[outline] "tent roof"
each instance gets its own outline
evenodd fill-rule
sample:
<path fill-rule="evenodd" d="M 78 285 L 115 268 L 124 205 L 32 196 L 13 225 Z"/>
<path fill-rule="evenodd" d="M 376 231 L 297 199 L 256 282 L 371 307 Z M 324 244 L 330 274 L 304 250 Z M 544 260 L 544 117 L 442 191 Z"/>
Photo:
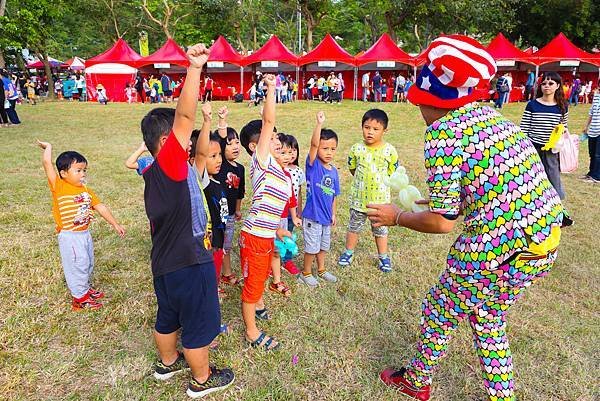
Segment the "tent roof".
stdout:
<path fill-rule="evenodd" d="M 39 61 L 32 62 L 28 64 L 27 63 L 27 68 L 34 69 L 39 69 L 44 68 L 44 66 L 42 60 L 37 60 Z M 52 68 L 60 67 L 63 63 L 60 61 L 51 57 L 48 57 L 49 63 Z"/>
<path fill-rule="evenodd" d="M 361 55 L 356 55 L 356 65 L 358 66 L 383 60 L 395 61 L 410 65 L 414 65 L 414 61 L 412 57 L 397 46 L 389 35 L 388 33 L 384 33 L 370 48 Z"/>
<path fill-rule="evenodd" d="M 277 61 L 296 66 L 299 58 L 287 48 L 276 35 L 273 35 L 262 47 L 250 55 L 246 57 L 242 60 L 243 65 L 248 65 L 264 61 Z"/>
<path fill-rule="evenodd" d="M 531 56 L 518 48 L 505 37 L 502 33 L 498 33 L 496 37 L 491 41 L 487 47 L 488 51 L 495 60 L 511 60 L 524 62 L 528 63 L 533 64 Z"/>
<path fill-rule="evenodd" d="M 118 63 L 136 67 L 137 61 L 141 59 L 141 56 L 137 53 L 120 37 L 113 46 L 113 47 L 98 55 L 87 60 L 85 64 L 87 67 L 98 64 L 107 63 Z"/>
<path fill-rule="evenodd" d="M 565 60 L 577 60 L 593 64 L 600 65 L 600 58 L 596 55 L 586 52 L 576 46 L 561 32 L 545 46 L 533 54 L 531 57 L 537 65 L 540 65 Z"/>
<path fill-rule="evenodd" d="M 167 63 L 185 67 L 189 66 L 189 62 L 187 58 L 186 54 L 183 50 L 172 38 L 168 38 L 161 48 L 150 55 L 142 58 L 136 62 L 136 65 L 140 67 L 157 63 Z"/>
<path fill-rule="evenodd" d="M 210 48 L 210 53 L 208 61 L 219 61 L 237 65 L 240 66 L 243 62 L 242 63 L 243 58 L 232 46 L 221 34 L 217 39 Z"/>
<path fill-rule="evenodd" d="M 328 33 L 316 47 L 298 60 L 298 65 L 304 65 L 321 61 L 334 61 L 351 65 L 355 65 L 355 61 L 354 57 L 341 47 L 329 33 Z"/>
<path fill-rule="evenodd" d="M 85 65 L 85 60 L 79 57 L 75 56 L 75 57 L 69 59 L 65 61 L 62 65 L 62 67 L 66 68 L 77 69 L 83 69 Z"/>

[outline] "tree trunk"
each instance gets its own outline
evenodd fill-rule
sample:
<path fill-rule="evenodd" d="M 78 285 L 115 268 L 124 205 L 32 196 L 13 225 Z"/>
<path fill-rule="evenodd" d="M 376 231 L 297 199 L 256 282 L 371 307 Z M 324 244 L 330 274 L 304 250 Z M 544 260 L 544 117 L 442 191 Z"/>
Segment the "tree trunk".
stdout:
<path fill-rule="evenodd" d="M 256 24 L 254 24 L 252 30 L 253 28 L 253 51 L 256 51 L 257 47 L 257 28 Z"/>
<path fill-rule="evenodd" d="M 242 54 L 246 55 L 247 53 L 246 49 L 243 42 L 241 35 L 241 27 L 239 22 L 234 22 L 234 27 L 236 35 L 237 42 Z"/>
<path fill-rule="evenodd" d="M 313 48 L 313 31 L 314 27 L 311 24 L 307 23 L 306 24 L 307 32 L 306 36 L 307 52 L 310 52 Z"/>
<path fill-rule="evenodd" d="M 6 66 L 6 65 L 2 49 L 0 49 L 0 68 L 5 68 Z"/>
<path fill-rule="evenodd" d="M 44 70 L 46 77 L 48 85 L 48 95 L 47 93 L 48 98 L 53 99 L 55 98 L 54 87 L 54 82 L 52 78 L 52 74 L 49 61 L 46 49 L 37 54 L 38 58 L 42 61 L 44 66 Z"/>
<path fill-rule="evenodd" d="M 391 12 L 387 11 L 384 14 L 388 33 L 394 42 L 397 43 L 397 36 L 395 30 L 395 24 L 394 24 Z"/>

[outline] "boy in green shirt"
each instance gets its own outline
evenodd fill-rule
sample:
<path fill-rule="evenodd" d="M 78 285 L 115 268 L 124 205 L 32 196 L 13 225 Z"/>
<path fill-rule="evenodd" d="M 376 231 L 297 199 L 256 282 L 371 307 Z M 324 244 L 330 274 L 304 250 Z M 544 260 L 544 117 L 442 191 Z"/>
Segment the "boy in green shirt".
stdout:
<path fill-rule="evenodd" d="M 354 257 L 354 249 L 358 242 L 358 235 L 363 229 L 367 216 L 367 204 L 389 203 L 391 197 L 390 188 L 384 184 L 384 179 L 390 176 L 398 166 L 398 157 L 396 149 L 390 144 L 384 141 L 383 136 L 387 132 L 388 116 L 384 111 L 379 109 L 371 109 L 365 113 L 362 119 L 363 142 L 354 144 L 351 149 L 348 158 L 348 166 L 354 177 L 351 188 L 349 201 L 350 209 L 350 218 L 346 240 L 345 251 L 338 260 L 338 264 L 343 267 L 350 265 Z M 387 227 L 371 227 L 378 250 L 379 268 L 382 272 L 388 272 L 392 269 L 390 257 L 388 256 Z"/>

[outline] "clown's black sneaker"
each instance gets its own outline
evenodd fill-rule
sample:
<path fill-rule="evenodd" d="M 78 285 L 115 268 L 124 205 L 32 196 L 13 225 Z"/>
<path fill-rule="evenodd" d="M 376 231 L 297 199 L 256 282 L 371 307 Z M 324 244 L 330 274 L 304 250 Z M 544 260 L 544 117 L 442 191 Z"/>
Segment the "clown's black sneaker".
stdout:
<path fill-rule="evenodd" d="M 170 378 L 176 374 L 190 368 L 189 367 L 184 357 L 184 355 L 180 352 L 178 352 L 178 357 L 175 362 L 170 365 L 166 365 L 159 359 L 155 364 L 153 376 L 158 380 L 166 380 Z"/>
<path fill-rule="evenodd" d="M 234 382 L 235 376 L 232 370 L 228 368 L 221 369 L 217 369 L 211 365 L 210 370 L 210 374 L 206 382 L 202 383 L 191 377 L 187 391 L 187 395 L 192 398 L 196 398 L 203 397 L 214 392 L 222 390 L 228 387 Z"/>

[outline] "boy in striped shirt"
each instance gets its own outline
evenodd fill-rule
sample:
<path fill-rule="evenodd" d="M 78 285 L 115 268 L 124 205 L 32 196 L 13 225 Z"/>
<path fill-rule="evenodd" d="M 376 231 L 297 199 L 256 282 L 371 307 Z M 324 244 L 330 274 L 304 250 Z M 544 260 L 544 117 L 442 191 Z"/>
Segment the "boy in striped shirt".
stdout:
<path fill-rule="evenodd" d="M 240 131 L 240 141 L 242 145 L 252 157 L 250 171 L 253 193 L 251 204 L 240 235 L 240 254 L 244 283 L 242 294 L 242 313 L 246 329 L 246 340 L 254 347 L 260 347 L 267 351 L 276 350 L 280 344 L 273 338 L 257 329 L 256 318 L 265 320 L 269 318 L 263 299 L 264 288 L 274 251 L 274 239 L 292 235 L 286 229 L 280 228 L 280 219 L 284 208 L 291 195 L 291 189 L 283 169 L 276 160 L 276 156 L 281 150 L 281 144 L 275 132 L 275 77 L 270 74 L 265 76 L 264 81 L 267 85 L 267 94 L 261 122 L 256 120 L 250 122 Z"/>
<path fill-rule="evenodd" d="M 94 266 L 94 253 L 92 239 L 88 228 L 93 218 L 93 210 L 97 211 L 117 232 L 123 238 L 125 234 L 125 230 L 116 220 L 110 211 L 86 185 L 87 161 L 83 155 L 74 151 L 69 151 L 61 153 L 56 160 L 56 171 L 52 163 L 52 147 L 50 143 L 37 141 L 38 145 L 44 150 L 42 158 L 43 165 L 52 194 L 53 202 L 53 216 L 55 220 L 61 259 L 67 285 L 72 295 L 72 310 L 91 309 L 98 309 L 103 306 L 97 300 L 103 297 L 104 293 L 91 287 L 90 282 Z"/>

